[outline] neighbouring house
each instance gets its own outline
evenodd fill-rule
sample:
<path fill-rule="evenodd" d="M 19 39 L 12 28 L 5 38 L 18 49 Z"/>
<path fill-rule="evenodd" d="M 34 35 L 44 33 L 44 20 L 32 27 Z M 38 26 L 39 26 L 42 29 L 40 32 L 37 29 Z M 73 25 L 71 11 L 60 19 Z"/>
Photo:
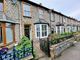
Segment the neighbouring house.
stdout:
<path fill-rule="evenodd" d="M 14 43 L 19 40 L 20 36 L 19 38 L 20 33 L 19 35 L 20 32 L 19 31 L 19 20 L 20 22 L 19 15 L 19 11 L 17 3 L 15 6 L 14 3 L 10 0 L 0 0 L 0 47 L 3 46 L 8 46 L 10 48 L 13 44 Z"/>
<path fill-rule="evenodd" d="M 35 49 L 36 49 L 37 55 L 43 55 L 42 51 L 40 49 L 40 45 L 39 40 L 42 39 L 46 39 L 51 32 L 57 33 L 60 34 L 66 32 L 75 32 L 80 31 L 80 21 L 77 20 L 73 18 L 67 16 L 63 14 L 52 9 L 50 9 L 46 7 L 44 7 L 41 3 L 39 4 L 36 3 L 28 0 L 0 0 L 0 46 L 11 46 L 9 47 L 13 46 L 14 43 L 19 42 L 21 37 L 25 35 L 27 37 L 31 40 L 33 40 L 33 44 Z"/>
<path fill-rule="evenodd" d="M 22 16 L 21 25 L 20 23 L 21 27 L 21 31 L 20 29 L 22 37 L 24 35 L 30 39 L 31 40 L 33 40 L 34 49 L 36 50 L 37 56 L 39 56 L 39 57 L 43 55 L 44 55 L 42 51 L 40 49 L 40 42 L 39 41 L 42 37 L 42 39 L 47 38 L 50 32 L 50 17 L 49 10 L 51 10 L 45 7 L 40 4 L 37 4 L 31 1 L 26 0 L 28 1 L 22 0 L 24 1 L 20 1 L 21 3 L 22 8 L 21 6 L 22 10 L 21 8 L 22 13 L 21 11 Z"/>

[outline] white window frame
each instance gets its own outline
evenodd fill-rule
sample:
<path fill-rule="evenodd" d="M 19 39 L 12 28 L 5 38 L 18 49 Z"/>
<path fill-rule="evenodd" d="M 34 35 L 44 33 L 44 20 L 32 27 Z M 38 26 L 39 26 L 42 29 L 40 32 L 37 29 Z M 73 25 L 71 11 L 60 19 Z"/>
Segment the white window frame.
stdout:
<path fill-rule="evenodd" d="M 60 32 L 61 34 L 64 33 L 64 26 L 60 26 Z"/>
<path fill-rule="evenodd" d="M 26 3 L 23 3 L 23 16 L 31 17 L 31 13 L 30 4 Z M 27 14 L 26 13 L 29 13 L 29 15 Z M 27 7 L 28 5 L 29 9 Z M 26 9 L 25 7 L 26 5 Z M 25 11 L 26 11 L 27 12 L 25 12 Z"/>
<path fill-rule="evenodd" d="M 67 26 L 67 31 L 70 32 L 71 32 L 71 26 Z"/>
<path fill-rule="evenodd" d="M 40 37 L 37 37 L 37 32 L 36 27 L 37 29 L 36 25 L 38 25 L 37 23 L 35 26 L 35 37 L 38 38 L 47 38 L 49 33 L 48 30 L 48 24 L 38 24 L 40 25 Z M 42 25 L 46 25 L 47 27 L 47 35 L 46 36 L 42 36 Z"/>
<path fill-rule="evenodd" d="M 59 34 L 60 34 L 60 26 L 56 26 L 56 33 Z"/>

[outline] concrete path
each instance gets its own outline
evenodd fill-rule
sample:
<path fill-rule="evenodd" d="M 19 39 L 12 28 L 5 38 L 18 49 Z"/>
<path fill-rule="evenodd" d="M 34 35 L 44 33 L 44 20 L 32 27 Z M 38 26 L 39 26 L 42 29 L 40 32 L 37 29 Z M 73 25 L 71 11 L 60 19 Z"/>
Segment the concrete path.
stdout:
<path fill-rule="evenodd" d="M 74 45 L 76 46 L 71 47 L 63 52 L 60 57 L 59 57 L 54 60 L 80 60 L 80 42 L 79 42 Z"/>

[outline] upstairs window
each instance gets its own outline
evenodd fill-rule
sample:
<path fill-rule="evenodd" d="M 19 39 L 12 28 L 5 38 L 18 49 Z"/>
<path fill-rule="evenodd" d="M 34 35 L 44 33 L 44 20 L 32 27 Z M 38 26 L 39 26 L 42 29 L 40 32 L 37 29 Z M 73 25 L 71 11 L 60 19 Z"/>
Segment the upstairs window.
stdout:
<path fill-rule="evenodd" d="M 63 18 L 63 23 L 67 22 L 66 21 L 66 18 L 64 16 Z"/>
<path fill-rule="evenodd" d="M 50 16 L 52 22 L 56 21 L 55 20 L 55 16 L 52 12 Z"/>
<path fill-rule="evenodd" d="M 3 11 L 3 0 L 0 0 L 0 11 Z"/>
<path fill-rule="evenodd" d="M 44 13 L 42 9 L 39 9 L 39 19 L 43 19 L 44 16 L 43 15 Z"/>
<path fill-rule="evenodd" d="M 30 9 L 30 4 L 24 3 L 23 6 L 23 15 L 26 16 L 30 17 L 31 16 Z"/>

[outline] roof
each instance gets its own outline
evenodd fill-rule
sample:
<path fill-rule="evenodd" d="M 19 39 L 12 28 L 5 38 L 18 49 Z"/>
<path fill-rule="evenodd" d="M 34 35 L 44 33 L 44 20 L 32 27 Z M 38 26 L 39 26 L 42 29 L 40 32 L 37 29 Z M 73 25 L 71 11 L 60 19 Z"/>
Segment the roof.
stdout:
<path fill-rule="evenodd" d="M 61 13 L 54 10 L 41 5 L 37 3 L 33 2 L 29 0 L 21 0 L 19 1 L 23 1 L 31 4 L 37 6 L 45 9 L 49 11 L 50 10 L 53 12 L 65 17 L 66 17 L 73 20 L 78 21 L 77 19 L 67 16 Z"/>
<path fill-rule="evenodd" d="M 47 10 L 51 10 L 50 9 L 37 3 L 33 2 L 29 0 L 21 0 L 19 1 L 23 1 L 31 4 L 39 7 L 43 8 Z"/>

